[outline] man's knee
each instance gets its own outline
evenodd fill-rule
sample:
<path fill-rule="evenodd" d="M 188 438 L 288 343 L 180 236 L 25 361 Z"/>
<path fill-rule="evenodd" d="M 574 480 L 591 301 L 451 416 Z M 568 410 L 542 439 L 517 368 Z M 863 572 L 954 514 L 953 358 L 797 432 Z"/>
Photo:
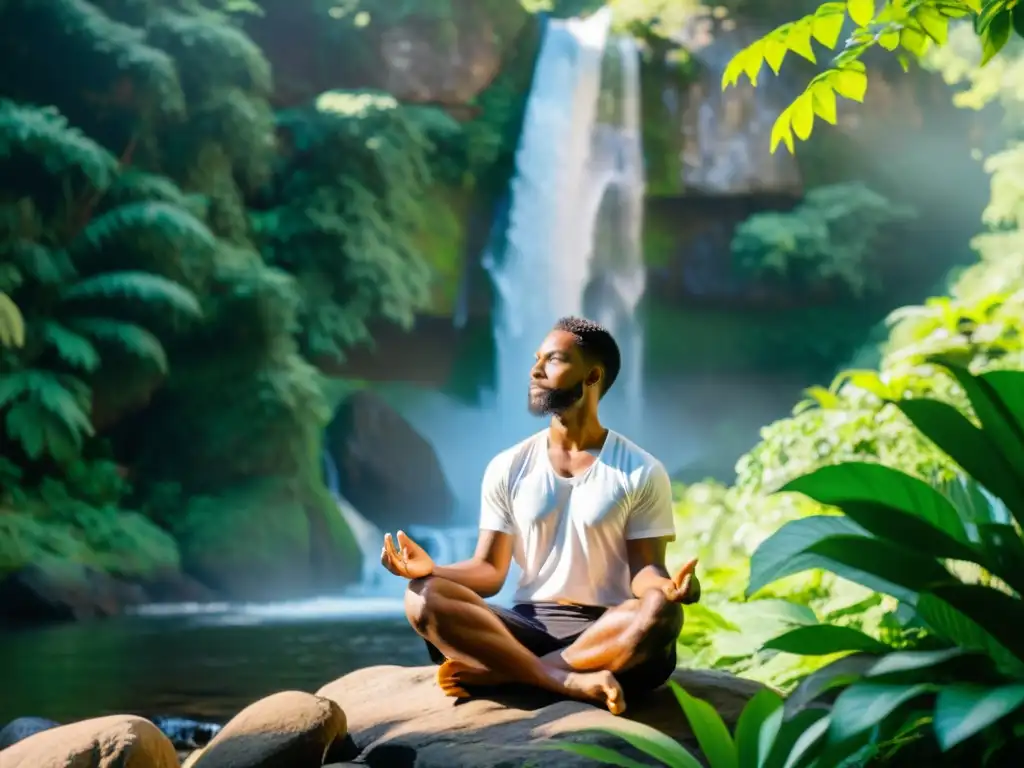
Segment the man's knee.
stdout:
<path fill-rule="evenodd" d="M 430 576 L 410 581 L 405 594 L 405 607 L 406 617 L 415 631 L 425 637 L 436 625 L 438 619 L 442 617 L 445 609 L 448 582 L 438 577 Z"/>
<path fill-rule="evenodd" d="M 642 644 L 650 648 L 660 648 L 674 644 L 683 627 L 683 610 L 680 604 L 671 602 L 659 591 L 653 591 L 642 598 L 633 629 L 638 644 Z"/>

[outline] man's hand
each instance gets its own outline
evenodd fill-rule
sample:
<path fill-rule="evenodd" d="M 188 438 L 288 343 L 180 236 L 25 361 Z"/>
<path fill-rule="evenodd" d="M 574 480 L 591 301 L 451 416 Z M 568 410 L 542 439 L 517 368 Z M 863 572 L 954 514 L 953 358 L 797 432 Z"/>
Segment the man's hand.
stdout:
<path fill-rule="evenodd" d="M 683 566 L 669 584 L 665 585 L 664 592 L 668 600 L 673 603 L 690 604 L 697 603 L 701 595 L 701 586 L 695 572 L 698 559 L 694 558 Z"/>
<path fill-rule="evenodd" d="M 412 540 L 402 531 L 397 531 L 398 547 L 397 549 L 390 533 L 385 535 L 381 556 L 381 563 L 392 574 L 411 580 L 431 576 L 434 570 L 434 562 L 428 553 Z"/>

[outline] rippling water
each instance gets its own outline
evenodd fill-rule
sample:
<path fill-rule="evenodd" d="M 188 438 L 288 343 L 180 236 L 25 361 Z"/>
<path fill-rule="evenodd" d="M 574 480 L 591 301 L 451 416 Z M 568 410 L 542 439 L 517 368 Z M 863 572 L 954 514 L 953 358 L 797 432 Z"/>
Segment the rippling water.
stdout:
<path fill-rule="evenodd" d="M 301 602 L 261 605 L 157 606 L 137 616 L 0 633 L 0 725 L 16 716 L 42 716 L 62 722 L 109 714 L 130 713 L 146 716 L 169 715 L 224 722 L 246 705 L 265 695 L 288 689 L 314 691 L 325 683 L 354 670 L 376 664 L 421 665 L 429 662 L 424 648 L 403 619 L 401 599 L 322 599 Z"/>

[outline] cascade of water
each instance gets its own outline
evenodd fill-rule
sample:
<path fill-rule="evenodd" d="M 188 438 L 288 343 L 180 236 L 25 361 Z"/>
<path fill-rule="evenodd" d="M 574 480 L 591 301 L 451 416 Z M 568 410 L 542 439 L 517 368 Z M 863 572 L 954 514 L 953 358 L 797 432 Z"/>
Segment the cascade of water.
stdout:
<path fill-rule="evenodd" d="M 612 421 L 628 419 L 635 426 L 640 416 L 642 373 L 642 329 L 635 313 L 647 282 L 640 245 L 645 181 L 639 124 L 639 54 L 632 39 L 616 38 L 608 45 L 610 12 L 606 9 L 586 19 L 549 20 L 544 36 L 517 153 L 516 175 L 511 186 L 511 203 L 503 253 L 488 252 L 484 262 L 492 278 L 496 295 L 494 330 L 498 367 L 493 409 L 501 436 L 510 443 L 529 434 L 525 404 L 526 377 L 536 346 L 559 316 L 583 313 L 605 324 L 618 340 L 624 355 L 623 375 L 605 409 Z"/>

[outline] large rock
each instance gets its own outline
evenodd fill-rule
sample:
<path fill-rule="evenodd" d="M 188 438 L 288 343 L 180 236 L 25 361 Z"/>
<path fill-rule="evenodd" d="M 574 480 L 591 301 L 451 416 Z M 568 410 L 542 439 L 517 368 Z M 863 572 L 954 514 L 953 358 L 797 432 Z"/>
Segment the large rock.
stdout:
<path fill-rule="evenodd" d="M 0 762 L 4 768 L 177 768 L 179 764 L 177 755 L 171 743 L 154 724 L 140 717 L 119 715 L 93 719 L 51 729 L 29 737 L 0 753 Z"/>
<path fill-rule="evenodd" d="M 433 447 L 398 413 L 381 397 L 369 391 L 359 391 L 343 402 L 327 431 L 327 448 L 337 465 L 339 490 L 352 505 L 378 527 L 391 530 L 419 523 L 437 525 L 450 519 L 457 504 Z"/>
<path fill-rule="evenodd" d="M 250 705 L 231 720 L 198 756 L 189 756 L 189 765 L 198 768 L 319 768 L 332 745 L 347 734 L 345 714 L 334 701 L 300 692 L 290 691 L 276 694 Z"/>
<path fill-rule="evenodd" d="M 541 695 L 510 695 L 502 700 L 479 698 L 458 701 L 444 696 L 436 686 L 436 667 L 411 668 L 383 666 L 359 670 L 321 688 L 317 695 L 334 700 L 348 715 L 349 732 L 361 754 L 359 760 L 371 766 L 395 768 L 490 768 L 527 764 L 539 768 L 595 764 L 543 746 L 548 739 L 583 741 L 619 749 L 625 747 L 621 739 L 584 730 L 612 726 L 631 728 L 637 722 L 657 728 L 697 752 L 695 738 L 668 687 L 629 703 L 625 717 L 617 718 L 602 709 L 571 701 L 556 701 Z M 674 678 L 692 694 L 710 702 L 729 725 L 734 724 L 747 701 L 763 687 L 758 684 L 721 673 L 698 671 L 679 671 Z"/>
<path fill-rule="evenodd" d="M 141 587 L 124 583 L 100 571 L 73 563 L 51 561 L 25 567 L 5 577 L 0 583 L 0 623 L 35 623 L 98 618 L 118 614 L 126 607 L 146 601 L 146 594 Z"/>

